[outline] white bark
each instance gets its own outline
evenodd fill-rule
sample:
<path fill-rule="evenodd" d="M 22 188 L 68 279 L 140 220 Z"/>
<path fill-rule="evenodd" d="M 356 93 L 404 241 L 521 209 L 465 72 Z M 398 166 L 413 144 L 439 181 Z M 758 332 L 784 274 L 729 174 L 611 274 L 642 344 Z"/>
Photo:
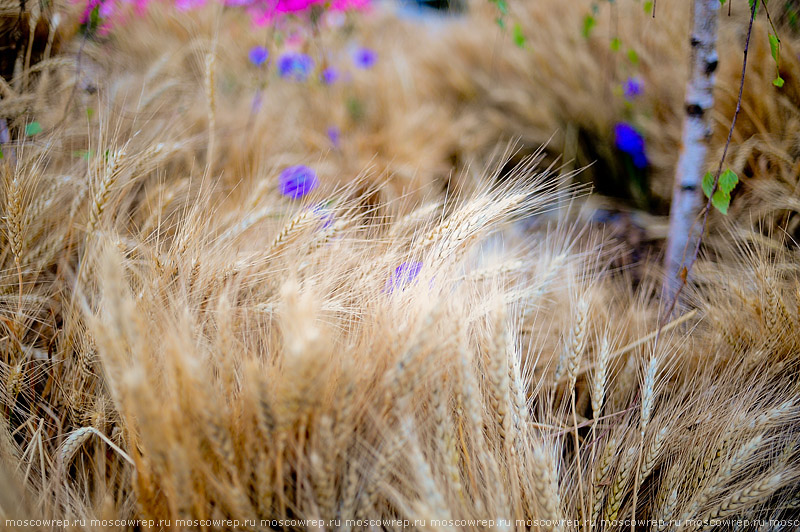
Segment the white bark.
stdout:
<path fill-rule="evenodd" d="M 686 91 L 682 140 L 671 205 L 669 231 L 665 259 L 665 271 L 664 291 L 665 303 L 669 304 L 681 286 L 681 274 L 683 267 L 691 261 L 700 233 L 700 223 L 697 218 L 705 202 L 702 190 L 702 183 L 711 133 L 711 121 L 710 112 L 713 105 L 713 89 L 718 58 L 716 50 L 719 5 L 719 0 L 694 0 L 693 28 L 691 38 L 691 72 Z"/>

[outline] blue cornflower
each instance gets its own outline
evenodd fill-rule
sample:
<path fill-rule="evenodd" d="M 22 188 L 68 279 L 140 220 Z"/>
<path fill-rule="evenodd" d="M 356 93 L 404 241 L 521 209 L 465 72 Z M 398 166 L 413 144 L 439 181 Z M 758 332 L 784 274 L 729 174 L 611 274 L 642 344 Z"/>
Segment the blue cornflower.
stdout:
<path fill-rule="evenodd" d="M 297 165 L 286 168 L 280 173 L 279 180 L 280 193 L 293 199 L 298 199 L 309 193 L 317 187 L 318 181 L 316 174 L 311 168 L 303 165 Z"/>
<path fill-rule="evenodd" d="M 329 68 L 324 69 L 320 76 L 324 84 L 330 85 L 336 82 L 339 78 L 339 73 L 336 69 L 332 67 L 327 67 Z"/>
<path fill-rule="evenodd" d="M 327 134 L 330 141 L 334 148 L 338 149 L 340 146 L 340 130 L 335 126 L 330 126 L 327 130 Z"/>
<path fill-rule="evenodd" d="M 645 142 L 640 133 L 629 124 L 622 122 L 615 125 L 615 141 L 617 148 L 631 156 L 634 165 L 638 168 L 646 168 L 648 161 L 645 152 Z"/>
<path fill-rule="evenodd" d="M 419 274 L 422 268 L 423 264 L 422 262 L 404 262 L 395 269 L 390 279 L 387 283 L 386 291 L 391 292 L 397 288 L 401 288 L 412 283 Z"/>
<path fill-rule="evenodd" d="M 294 52 L 288 52 L 281 55 L 278 60 L 278 70 L 280 77 L 293 79 L 297 81 L 305 81 L 314 66 L 314 62 L 312 58 L 305 54 Z"/>
<path fill-rule="evenodd" d="M 261 46 L 256 46 L 251 48 L 248 55 L 250 62 L 256 66 L 260 66 L 265 63 L 268 58 L 269 54 L 267 49 Z"/>
<path fill-rule="evenodd" d="M 354 53 L 353 58 L 354 62 L 357 67 L 363 69 L 369 69 L 373 67 L 377 60 L 377 54 L 375 51 L 368 48 L 360 48 Z"/>
<path fill-rule="evenodd" d="M 637 96 L 640 95 L 643 89 L 643 85 L 642 81 L 638 78 L 629 78 L 622 84 L 623 90 L 623 94 L 626 99 L 631 100 Z"/>
<path fill-rule="evenodd" d="M 334 216 L 333 212 L 326 203 L 320 203 L 311 209 L 320 220 L 321 224 L 318 229 L 321 230 L 326 229 L 331 226 L 334 222 Z"/>

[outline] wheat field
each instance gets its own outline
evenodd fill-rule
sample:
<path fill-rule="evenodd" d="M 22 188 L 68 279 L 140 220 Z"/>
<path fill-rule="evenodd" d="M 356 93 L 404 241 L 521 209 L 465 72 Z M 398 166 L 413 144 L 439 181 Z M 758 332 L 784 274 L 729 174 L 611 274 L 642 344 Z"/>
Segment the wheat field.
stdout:
<path fill-rule="evenodd" d="M 590 2 L 510 2 L 529 42 L 521 50 L 494 24 L 495 5 L 475 0 L 465 15 L 429 24 L 402 18 L 382 4 L 349 31 L 378 52 L 374 68 L 354 71 L 351 84 L 295 83 L 250 65 L 246 50 L 265 41 L 237 11 L 213 5 L 183 13 L 158 2 L 102 39 L 80 37 L 76 4 L 30 12 L 30 36 L 38 53 L 18 56 L 12 75 L 0 82 L 3 157 L 0 161 L 0 530 L 15 530 L 796 530 L 800 525 L 800 251 L 797 246 L 800 38 L 788 26 L 782 31 L 784 91 L 765 90 L 772 79 L 766 21 L 757 21 L 743 114 L 731 147 L 730 163 L 743 179 L 727 217 L 716 213 L 683 306 L 661 323 L 659 248 L 679 144 L 688 16 L 682 4 L 661 2 L 653 24 L 638 2 L 622 3 L 586 40 L 579 29 Z M 618 194 L 615 202 L 642 208 L 644 244 L 634 246 L 598 220 L 597 207 L 622 170 L 610 132 L 625 104 L 598 106 L 630 64 L 596 44 L 614 18 L 627 42 L 637 47 L 645 88 L 642 121 L 651 167 L 648 183 Z M 713 151 L 721 152 L 738 87 L 744 7 L 722 25 Z M 320 185 L 295 200 L 281 190 L 280 173 L 292 164 L 313 166 Z M 339 50 L 350 36 L 320 34 L 314 49 Z"/>

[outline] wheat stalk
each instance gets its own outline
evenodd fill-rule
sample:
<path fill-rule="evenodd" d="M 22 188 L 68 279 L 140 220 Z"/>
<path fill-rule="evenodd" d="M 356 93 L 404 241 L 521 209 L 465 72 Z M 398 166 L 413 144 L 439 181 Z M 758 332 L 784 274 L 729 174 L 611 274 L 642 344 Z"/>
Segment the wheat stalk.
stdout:
<path fill-rule="evenodd" d="M 211 167 L 215 153 L 216 131 L 216 101 L 215 78 L 216 52 L 217 40 L 215 36 L 212 48 L 205 56 L 204 80 L 206 97 L 208 108 L 208 132 L 209 137 L 206 156 L 207 172 L 210 173 Z"/>
<path fill-rule="evenodd" d="M 592 409 L 595 419 L 601 415 L 605 396 L 605 392 L 607 381 L 608 364 L 611 351 L 607 335 L 605 335 L 601 338 L 597 361 L 597 365 L 592 378 L 591 399 Z"/>

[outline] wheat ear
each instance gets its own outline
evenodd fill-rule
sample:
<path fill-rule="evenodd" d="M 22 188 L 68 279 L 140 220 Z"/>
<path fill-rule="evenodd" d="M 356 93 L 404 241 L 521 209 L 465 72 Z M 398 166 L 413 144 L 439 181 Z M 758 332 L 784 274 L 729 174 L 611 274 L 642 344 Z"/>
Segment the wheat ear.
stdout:
<path fill-rule="evenodd" d="M 647 448 L 642 459 L 639 470 L 639 483 L 643 482 L 653 470 L 658 459 L 670 429 L 669 425 L 664 425 L 656 434 Z"/>
<path fill-rule="evenodd" d="M 705 514 L 701 528 L 712 525 L 712 521 L 733 515 L 762 502 L 769 498 L 781 485 L 784 479 L 785 473 L 781 472 L 769 475 L 754 483 L 749 483 L 744 487 L 736 491 L 721 502 Z"/>
<path fill-rule="evenodd" d="M 80 448 L 89 438 L 93 434 L 99 437 L 124 459 L 133 466 L 135 464 L 131 457 L 115 444 L 105 435 L 93 427 L 82 427 L 71 432 L 64 441 L 61 446 L 59 452 L 59 460 L 61 464 L 67 465 L 75 454 Z"/>
<path fill-rule="evenodd" d="M 25 245 L 24 236 L 25 218 L 23 204 L 23 194 L 21 185 L 18 176 L 15 175 L 7 179 L 6 188 L 6 224 L 8 231 L 8 235 L 9 245 L 17 265 L 21 265 Z"/>
<path fill-rule="evenodd" d="M 125 152 L 123 149 L 118 151 L 109 151 L 105 163 L 105 171 L 94 196 L 92 202 L 87 230 L 89 234 L 93 234 L 106 206 L 111 192 L 120 174 L 119 170 L 120 164 L 124 158 Z"/>
<path fill-rule="evenodd" d="M 637 452 L 637 447 L 630 447 L 625 456 L 610 488 L 606 502 L 605 513 L 605 518 L 612 521 L 617 519 L 622 502 L 623 496 L 636 462 Z"/>
<path fill-rule="evenodd" d="M 490 347 L 487 358 L 488 387 L 490 402 L 495 415 L 495 426 L 498 431 L 501 442 L 505 445 L 511 444 L 510 424 L 510 399 L 509 372 L 506 339 L 506 326 L 505 322 L 506 316 L 504 305 L 499 305 L 494 317 L 494 324 Z"/>
<path fill-rule="evenodd" d="M 682 516 L 683 521 L 696 515 L 705 505 L 714 493 L 727 484 L 731 477 L 746 463 L 748 459 L 759 447 L 763 439 L 763 435 L 759 434 L 740 447 L 733 455 L 702 488 L 697 497 Z M 724 442 L 722 448 L 727 447 L 727 442 Z M 716 455 L 719 456 L 720 452 L 719 450 Z"/>
<path fill-rule="evenodd" d="M 537 499 L 544 513 L 544 519 L 552 525 L 543 527 L 547 530 L 559 531 L 563 529 L 558 486 L 558 480 L 553 455 L 546 450 L 543 444 L 534 445 L 532 453 L 533 467 L 531 471 L 533 479 L 534 488 L 537 494 Z"/>
<path fill-rule="evenodd" d="M 593 469 L 593 484 L 594 490 L 593 504 L 591 514 L 593 523 L 597 523 L 599 517 L 602 509 L 602 504 L 605 497 L 605 489 L 602 487 L 612 465 L 615 454 L 617 450 L 616 445 L 616 436 L 612 434 L 607 441 L 599 458 L 599 462 Z"/>

